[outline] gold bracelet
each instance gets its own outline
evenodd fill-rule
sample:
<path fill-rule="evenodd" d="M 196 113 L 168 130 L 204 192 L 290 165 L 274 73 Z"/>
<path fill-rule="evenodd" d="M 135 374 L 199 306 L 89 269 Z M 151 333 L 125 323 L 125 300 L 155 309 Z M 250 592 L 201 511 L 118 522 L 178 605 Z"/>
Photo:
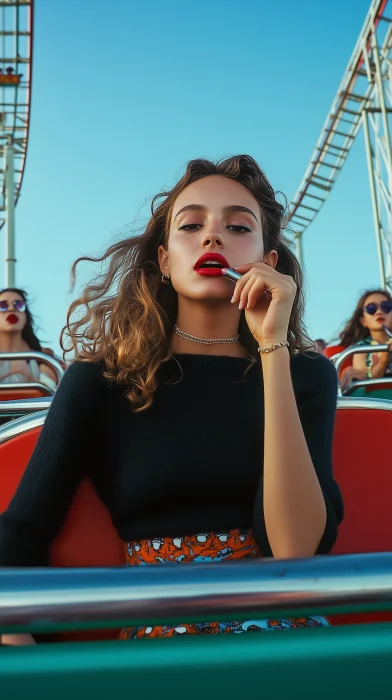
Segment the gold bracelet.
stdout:
<path fill-rule="evenodd" d="M 258 347 L 258 352 L 261 353 L 269 353 L 281 347 L 289 347 L 289 342 L 287 340 L 283 341 L 277 342 L 270 346 L 264 347 Z"/>

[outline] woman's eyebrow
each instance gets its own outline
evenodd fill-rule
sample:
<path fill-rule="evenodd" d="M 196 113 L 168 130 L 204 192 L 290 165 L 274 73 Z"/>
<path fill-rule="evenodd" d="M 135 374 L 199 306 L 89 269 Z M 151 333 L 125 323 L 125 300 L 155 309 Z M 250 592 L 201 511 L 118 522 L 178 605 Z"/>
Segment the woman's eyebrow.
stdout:
<path fill-rule="evenodd" d="M 189 204 L 180 209 L 177 213 L 174 218 L 175 219 L 182 213 L 186 211 L 207 211 L 207 207 L 205 205 L 197 204 Z"/>
<path fill-rule="evenodd" d="M 253 211 L 246 207 L 241 205 L 228 205 L 222 208 L 225 213 L 238 212 L 243 212 L 248 213 L 252 215 L 257 222 L 257 216 L 256 216 Z M 207 206 L 200 204 L 189 204 L 180 209 L 176 214 L 174 218 L 175 219 L 182 213 L 186 211 L 203 211 L 203 212 L 207 211 Z"/>
<path fill-rule="evenodd" d="M 225 207 L 224 206 L 223 211 L 230 213 L 231 212 L 243 212 L 251 214 L 257 222 L 257 217 L 252 210 L 244 206 L 240 205 L 229 205 Z"/>

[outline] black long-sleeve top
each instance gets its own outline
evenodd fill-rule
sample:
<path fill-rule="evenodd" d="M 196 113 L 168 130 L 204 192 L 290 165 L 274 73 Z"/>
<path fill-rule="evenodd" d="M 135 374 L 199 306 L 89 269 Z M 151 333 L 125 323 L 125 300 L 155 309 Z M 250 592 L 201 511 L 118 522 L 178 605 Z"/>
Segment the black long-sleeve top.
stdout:
<path fill-rule="evenodd" d="M 98 494 L 106 505 L 120 537 L 127 541 L 252 527 L 263 556 L 272 556 L 266 531 L 263 508 L 264 399 L 261 367 L 244 358 L 180 354 L 160 368 L 158 387 L 152 407 L 139 413 L 134 412 L 123 387 L 109 383 L 103 376 L 101 364 L 75 363 L 67 371 L 57 391 L 34 452 L 17 491 L 8 509 L 0 518 L 0 566 L 47 566 L 50 544 L 60 531 L 72 499 L 83 476 L 90 477 Z M 341 494 L 332 474 L 332 438 L 336 406 L 337 382 L 335 369 L 329 361 L 315 353 L 294 355 L 291 359 L 291 375 L 300 418 L 312 460 L 324 495 L 327 512 L 326 528 L 317 553 L 326 553 L 332 548 L 343 513 Z M 286 438 L 282 424 L 281 440 Z"/>

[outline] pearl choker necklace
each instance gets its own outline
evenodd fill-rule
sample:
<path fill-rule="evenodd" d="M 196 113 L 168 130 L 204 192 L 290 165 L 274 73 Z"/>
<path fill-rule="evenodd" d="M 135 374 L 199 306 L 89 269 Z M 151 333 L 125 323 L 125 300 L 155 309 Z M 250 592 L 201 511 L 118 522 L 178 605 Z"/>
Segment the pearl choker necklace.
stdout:
<path fill-rule="evenodd" d="M 174 326 L 175 333 L 186 340 L 197 343 L 209 345 L 216 344 L 223 344 L 239 342 L 240 338 L 239 333 L 237 336 L 230 338 L 208 339 L 201 338 L 188 334 L 183 331 L 179 329 L 177 325 Z"/>

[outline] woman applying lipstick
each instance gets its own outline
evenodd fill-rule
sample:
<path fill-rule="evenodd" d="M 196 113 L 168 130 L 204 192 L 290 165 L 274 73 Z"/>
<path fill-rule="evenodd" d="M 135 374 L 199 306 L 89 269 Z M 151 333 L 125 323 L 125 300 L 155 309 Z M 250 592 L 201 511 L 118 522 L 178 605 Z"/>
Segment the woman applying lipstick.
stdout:
<path fill-rule="evenodd" d="M 363 345 L 391 344 L 392 340 L 386 330 L 392 332 L 392 298 L 388 290 L 367 290 L 360 298 L 353 314 L 340 335 L 341 343 L 346 346 Z M 352 367 L 348 367 L 342 374 L 340 384 L 343 391 L 354 380 L 379 378 L 392 375 L 392 361 L 391 354 L 387 352 L 381 353 L 359 353 L 353 356 Z"/>
<path fill-rule="evenodd" d="M 248 156 L 236 156 L 217 163 L 204 160 L 191 161 L 176 187 L 154 199 L 152 215 L 144 234 L 114 244 L 98 262 L 108 265 L 69 310 L 66 336 L 77 360 L 65 374 L 18 492 L 0 521 L 0 565 L 48 565 L 50 543 L 59 531 L 90 456 L 88 471 L 123 541 L 128 565 L 216 561 L 245 557 L 306 557 L 331 550 L 343 515 L 342 497 L 332 475 L 331 452 L 337 389 L 336 371 L 328 360 L 307 350 L 312 346 L 303 331 L 301 277 L 299 266 L 282 235 L 284 210 L 258 164 Z M 193 624 L 123 630 L 122 638 L 239 632 L 326 624 L 321 617 L 295 619 Z M 235 267 L 239 280 L 234 283 L 226 269 Z M 22 532 L 34 533 L 25 541 Z"/>
<path fill-rule="evenodd" d="M 41 345 L 34 331 L 32 315 L 27 305 L 27 298 L 24 291 L 16 288 L 0 289 L 0 352 L 21 352 L 33 350 L 42 351 Z M 28 361 L 22 360 L 0 360 L 0 383 L 42 382 L 53 388 L 56 388 L 56 376 L 50 368 L 43 364 L 39 365 L 35 360 Z"/>

